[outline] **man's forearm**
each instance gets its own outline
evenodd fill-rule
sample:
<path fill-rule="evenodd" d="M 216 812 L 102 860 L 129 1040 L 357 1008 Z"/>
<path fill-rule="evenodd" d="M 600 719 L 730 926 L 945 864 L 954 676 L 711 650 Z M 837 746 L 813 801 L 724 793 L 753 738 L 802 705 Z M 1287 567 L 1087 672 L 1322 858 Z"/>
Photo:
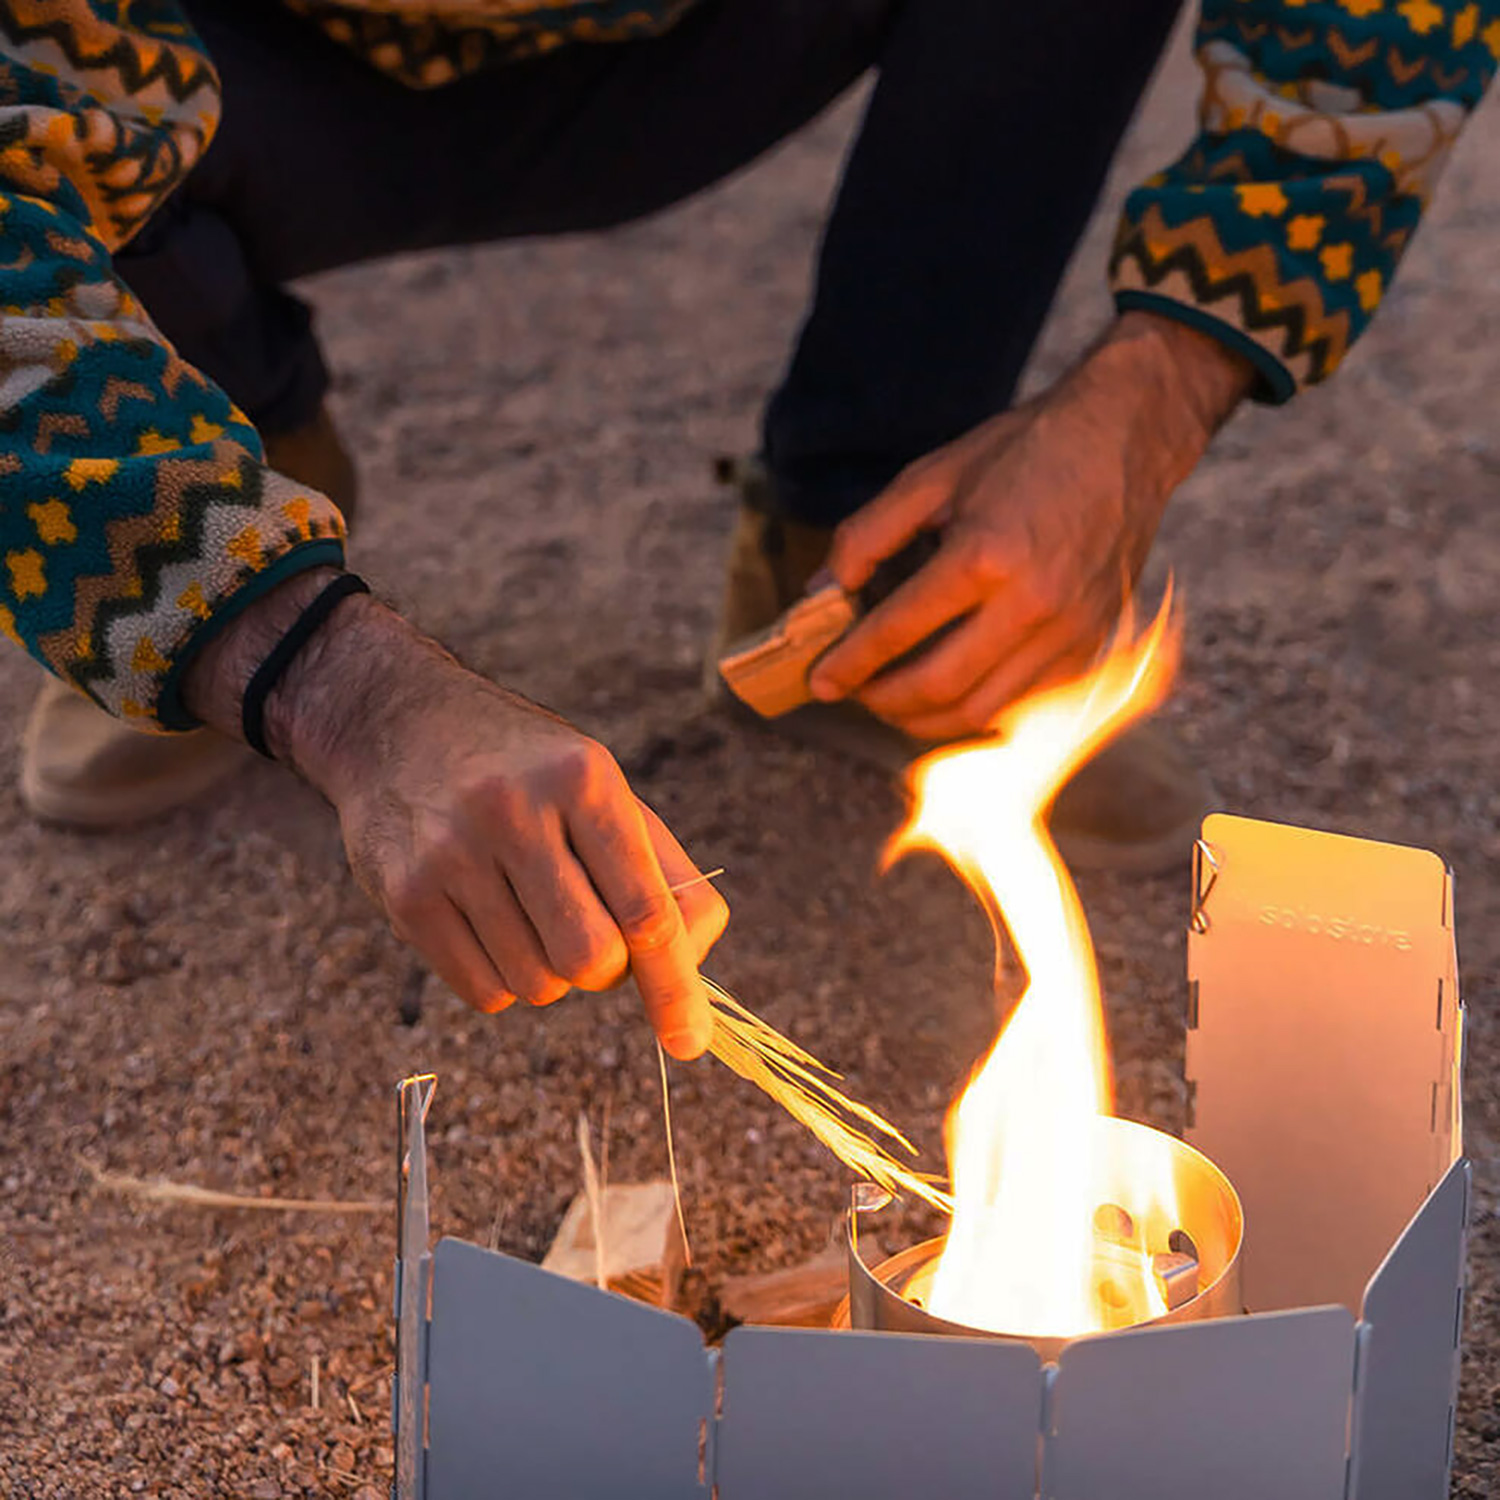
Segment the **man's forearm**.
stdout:
<path fill-rule="evenodd" d="M 369 595 L 355 595 L 343 601 L 298 652 L 265 701 L 265 740 L 276 759 L 290 765 L 326 794 L 333 797 L 338 771 L 356 752 L 350 740 L 373 733 L 377 718 L 368 711 L 373 704 L 388 704 L 399 664 L 409 664 L 414 656 L 443 657 L 443 653 L 392 610 Z M 255 602 L 204 647 L 184 678 L 184 699 L 191 713 L 222 732 L 241 739 L 241 712 L 245 689 L 252 675 L 301 613 L 338 573 L 333 568 L 320 568 L 295 576 Z"/>

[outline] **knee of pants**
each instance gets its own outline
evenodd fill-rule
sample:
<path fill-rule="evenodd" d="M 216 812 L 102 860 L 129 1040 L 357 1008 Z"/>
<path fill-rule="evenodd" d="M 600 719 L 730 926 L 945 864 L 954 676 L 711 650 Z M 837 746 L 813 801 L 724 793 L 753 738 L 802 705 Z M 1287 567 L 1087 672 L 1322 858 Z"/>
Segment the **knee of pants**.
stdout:
<path fill-rule="evenodd" d="M 257 277 L 233 225 L 213 209 L 178 195 L 169 201 L 132 242 L 115 256 L 115 268 L 167 339 L 184 359 L 217 383 L 256 424 L 286 431 L 312 416 L 328 382 L 308 305 L 282 287 Z"/>

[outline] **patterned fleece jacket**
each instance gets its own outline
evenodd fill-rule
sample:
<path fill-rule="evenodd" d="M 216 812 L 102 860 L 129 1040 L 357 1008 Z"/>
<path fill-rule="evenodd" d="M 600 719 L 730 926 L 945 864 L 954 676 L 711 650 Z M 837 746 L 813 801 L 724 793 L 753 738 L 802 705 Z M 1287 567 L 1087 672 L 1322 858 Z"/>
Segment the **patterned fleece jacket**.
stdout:
<path fill-rule="evenodd" d="M 276 583 L 302 569 L 343 560 L 343 521 L 329 500 L 267 469 L 253 425 L 215 385 L 179 358 L 111 268 L 111 253 L 133 235 L 206 150 L 220 111 L 214 65 L 174 0 L 0 0 L 0 630 L 109 711 L 158 730 L 193 727 L 179 693 L 184 668 L 209 636 Z M 1330 374 L 1372 318 L 1418 225 L 1449 150 L 1500 61 L 1500 0 L 1204 0 L 1195 44 L 1205 78 L 1199 133 L 1183 157 L 1128 196 L 1110 266 L 1117 304 L 1177 318 L 1219 339 L 1255 364 L 1262 397 L 1278 401 Z M 337 40 L 412 87 L 438 87 L 463 73 L 569 42 L 604 42 L 663 30 L 691 0 L 283 0 Z"/>

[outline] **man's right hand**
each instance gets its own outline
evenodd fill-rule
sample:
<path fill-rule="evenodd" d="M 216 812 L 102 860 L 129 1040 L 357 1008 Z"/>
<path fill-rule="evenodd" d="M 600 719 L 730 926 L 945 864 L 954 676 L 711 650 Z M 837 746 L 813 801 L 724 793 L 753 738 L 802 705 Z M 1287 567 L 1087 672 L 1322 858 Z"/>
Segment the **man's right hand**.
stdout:
<path fill-rule="evenodd" d="M 334 802 L 354 874 L 392 923 L 462 998 L 484 1012 L 501 1010 L 519 998 L 547 1005 L 574 988 L 604 990 L 633 975 L 662 1044 L 677 1058 L 697 1057 L 708 1045 L 712 1017 L 697 966 L 725 927 L 728 909 L 653 811 L 637 799 L 609 752 L 555 715 L 475 675 L 368 595 L 344 601 L 293 662 L 265 705 L 267 743 Z M 244 640 L 239 621 L 206 648 L 186 682 L 190 708 L 222 729 L 238 727 L 233 690 L 331 573 L 290 580 L 241 618 L 261 639 Z"/>

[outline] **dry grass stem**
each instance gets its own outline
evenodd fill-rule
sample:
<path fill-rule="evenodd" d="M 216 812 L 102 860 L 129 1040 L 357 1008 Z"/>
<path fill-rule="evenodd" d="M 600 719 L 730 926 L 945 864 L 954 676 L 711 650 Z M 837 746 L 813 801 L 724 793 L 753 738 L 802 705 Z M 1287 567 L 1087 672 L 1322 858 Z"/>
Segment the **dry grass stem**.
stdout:
<path fill-rule="evenodd" d="M 78 1161 L 88 1172 L 97 1186 L 116 1193 L 149 1201 L 208 1208 L 237 1209 L 278 1212 L 349 1213 L 389 1213 L 390 1205 L 384 1202 L 356 1200 L 292 1199 L 238 1195 L 160 1179 L 144 1179 L 108 1171 L 81 1155 Z"/>
<path fill-rule="evenodd" d="M 860 1177 L 873 1181 L 893 1193 L 909 1192 L 949 1213 L 953 1202 L 932 1174 L 917 1172 L 895 1158 L 876 1136 L 882 1136 L 916 1157 L 916 1147 L 880 1114 L 834 1086 L 840 1076 L 752 1013 L 713 980 L 704 979 L 712 998 L 714 1027 L 709 1050 L 720 1062 L 761 1090 L 814 1135 L 834 1155 Z"/>
<path fill-rule="evenodd" d="M 602 1290 L 607 1288 L 605 1236 L 606 1232 L 606 1214 L 603 1188 L 591 1146 L 589 1125 L 586 1114 L 580 1110 L 577 1121 L 577 1134 L 583 1173 L 584 1189 L 589 1207 L 593 1242 L 596 1286 Z"/>
<path fill-rule="evenodd" d="M 671 1117 L 669 1084 L 665 1053 L 658 1038 L 656 1046 L 659 1066 L 664 1125 L 670 1178 L 674 1196 L 674 1201 L 683 1250 L 684 1266 L 690 1268 L 693 1262 L 683 1206 L 679 1177 L 675 1156 L 675 1148 Z"/>

